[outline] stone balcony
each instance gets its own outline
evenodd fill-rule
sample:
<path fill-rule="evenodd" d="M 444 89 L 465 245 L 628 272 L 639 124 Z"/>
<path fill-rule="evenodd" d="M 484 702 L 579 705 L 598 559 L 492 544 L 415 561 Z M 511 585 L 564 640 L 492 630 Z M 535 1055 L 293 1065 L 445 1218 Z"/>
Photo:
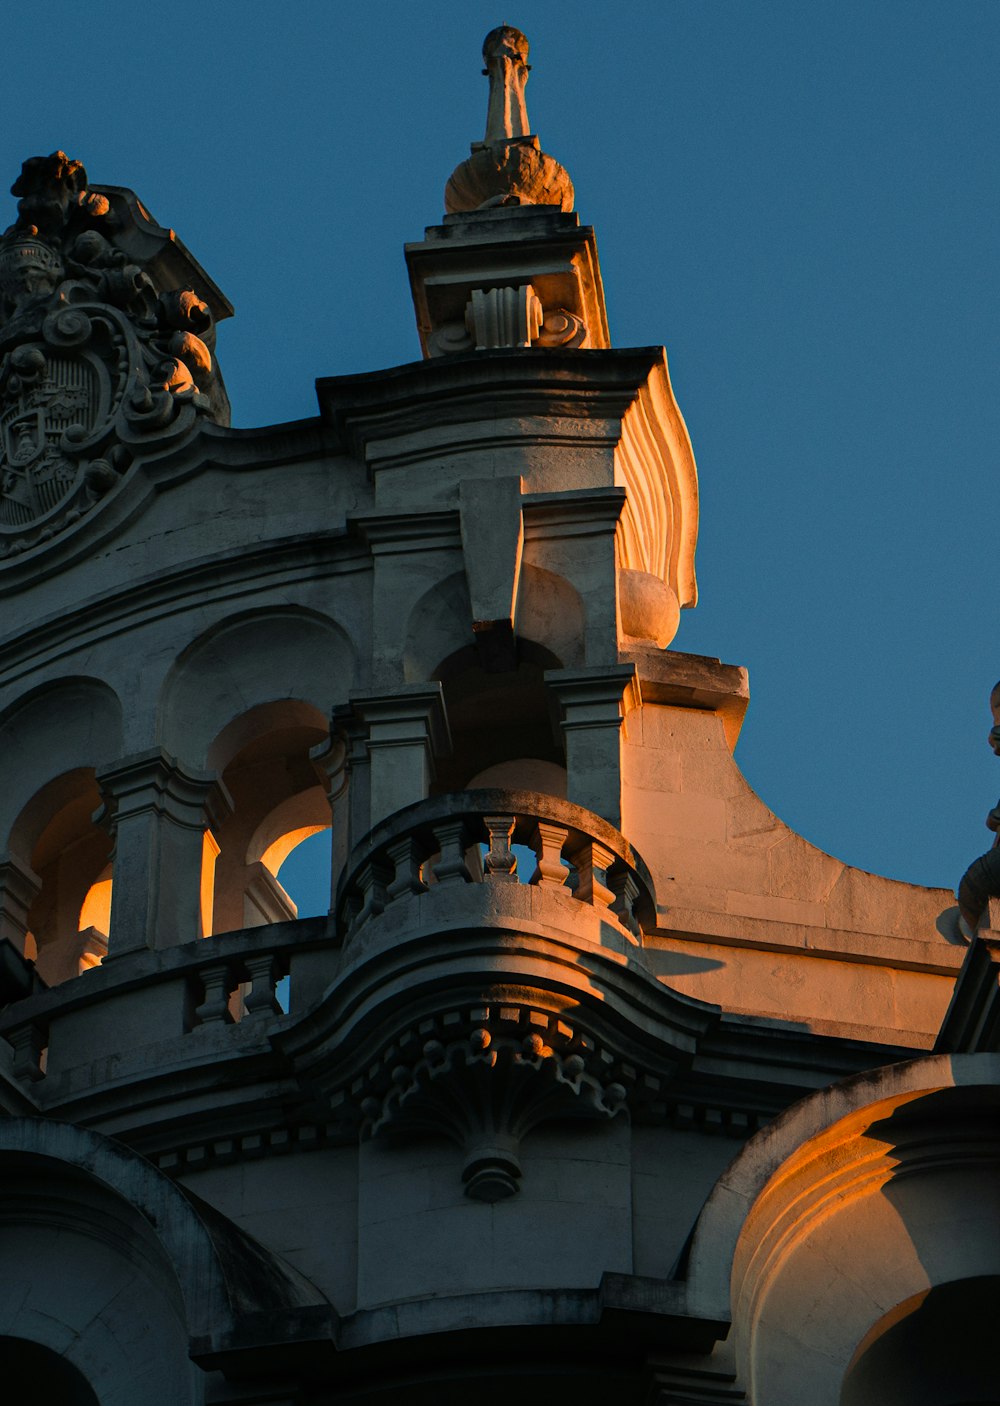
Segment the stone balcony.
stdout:
<path fill-rule="evenodd" d="M 169 1158 L 182 1130 L 186 1137 L 245 1085 L 248 1105 L 263 1083 L 284 1106 L 334 1126 L 336 1138 L 378 1129 L 402 1050 L 418 1063 L 439 1046 L 454 1063 L 454 1045 L 511 1050 L 519 1081 L 546 1065 L 571 1107 L 610 1116 L 640 1096 L 636 1068 L 657 1071 L 643 1098 L 689 1061 L 711 1017 L 709 1008 L 669 991 L 646 970 L 641 943 L 657 914 L 652 883 L 642 859 L 612 825 L 578 806 L 535 792 L 480 790 L 433 797 L 399 812 L 370 832 L 350 856 L 331 915 L 237 931 L 159 950 L 123 953 L 50 990 L 28 982 L 0 1014 L 0 1036 L 12 1050 L 7 1072 L 31 1102 L 52 1114 L 79 1117 L 88 1109 L 105 1126 L 149 1151 Z M 147 1098 L 141 1107 L 134 1096 L 141 1085 Z"/>
<path fill-rule="evenodd" d="M 399 900 L 419 926 L 433 925 L 436 913 L 444 914 L 444 896 L 467 885 L 486 885 L 485 902 L 502 910 L 504 886 L 516 882 L 571 901 L 569 915 L 586 923 L 585 914 L 615 926 L 625 940 L 641 944 L 642 926 L 654 923 L 656 911 L 652 880 L 640 856 L 613 826 L 582 807 L 536 792 L 481 789 L 434 797 L 399 812 L 377 827 L 355 848 L 339 890 L 336 911 L 346 946 L 352 947 L 373 920 L 402 913 Z M 480 906 L 475 896 L 469 895 L 473 908 Z M 417 915 L 412 910 L 413 899 L 419 900 Z"/>

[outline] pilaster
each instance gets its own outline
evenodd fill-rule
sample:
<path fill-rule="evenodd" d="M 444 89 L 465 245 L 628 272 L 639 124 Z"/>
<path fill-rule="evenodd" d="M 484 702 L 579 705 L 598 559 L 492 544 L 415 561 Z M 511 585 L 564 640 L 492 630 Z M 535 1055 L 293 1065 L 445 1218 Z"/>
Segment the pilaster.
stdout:
<path fill-rule="evenodd" d="M 214 777 L 189 774 L 177 761 L 157 748 L 130 756 L 97 776 L 107 807 L 106 822 L 114 840 L 113 866 L 114 886 L 109 941 L 109 957 L 144 948 L 159 949 L 194 940 L 200 932 L 203 835 L 207 823 L 206 806 L 217 783 Z"/>
<path fill-rule="evenodd" d="M 641 701 L 635 665 L 626 664 L 574 670 L 552 670 L 545 673 L 545 681 L 558 706 L 558 719 L 565 741 L 568 774 L 567 799 L 596 813 L 619 829 L 621 824 L 621 731 L 626 715 Z"/>
<path fill-rule="evenodd" d="M 413 684 L 372 695 L 351 695 L 350 701 L 356 716 L 365 724 L 367 731 L 365 742 L 369 763 L 369 827 L 373 826 L 402 808 L 427 797 L 433 776 L 435 756 L 450 751 L 451 743 L 441 683 Z"/>

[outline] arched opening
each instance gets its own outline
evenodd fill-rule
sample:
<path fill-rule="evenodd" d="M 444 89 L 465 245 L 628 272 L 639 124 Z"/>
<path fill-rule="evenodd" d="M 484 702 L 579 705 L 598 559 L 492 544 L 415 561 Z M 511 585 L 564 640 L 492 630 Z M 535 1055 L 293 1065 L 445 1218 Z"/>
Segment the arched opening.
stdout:
<path fill-rule="evenodd" d="M 545 670 L 560 667 L 562 661 L 543 646 L 519 639 L 516 646 L 516 668 L 502 673 L 487 672 L 474 645 L 463 647 L 447 658 L 434 674 L 442 683 L 453 744 L 452 756 L 439 760 L 433 794 L 466 789 L 472 781 L 488 771 L 492 774 L 489 784 L 519 785 L 532 776 L 530 762 L 546 764 L 536 769 L 534 779 L 556 784 L 565 774 L 565 754 L 550 720 L 549 697 L 544 682 Z"/>
<path fill-rule="evenodd" d="M 8 1399 L 18 1401 L 37 1400 L 43 1402 L 58 1403 L 62 1406 L 99 1406 L 99 1400 L 81 1372 L 64 1357 L 47 1347 L 25 1339 L 0 1336 L 0 1373 Z"/>
<path fill-rule="evenodd" d="M 23 810 L 11 830 L 10 852 L 21 856 L 37 880 L 37 890 L 26 912 L 25 955 L 34 959 L 40 976 L 50 985 L 58 984 L 99 963 L 107 952 L 112 890 L 110 833 L 93 819 L 103 806 L 93 769 L 81 768 L 64 774 L 45 785 Z"/>
<path fill-rule="evenodd" d="M 329 781 L 323 766 L 312 756 L 329 738 L 328 724 L 319 710 L 298 700 L 282 700 L 253 708 L 230 723 L 209 748 L 209 764 L 219 772 L 231 809 L 218 817 L 208 833 L 203 861 L 204 924 L 206 935 L 297 918 L 299 907 L 278 876 L 298 846 L 331 829 L 332 817 L 328 793 Z M 325 872 L 327 908 L 329 904 L 330 866 Z"/>
<path fill-rule="evenodd" d="M 88 677 L 70 677 L 49 682 L 25 695 L 0 717 L 0 754 L 4 759 L 4 785 L 0 793 L 0 935 L 36 962 L 40 977 L 54 985 L 99 962 L 107 950 L 112 842 L 109 830 L 94 818 L 104 807 L 96 776 L 122 755 L 122 709 L 116 694 L 104 682 Z"/>

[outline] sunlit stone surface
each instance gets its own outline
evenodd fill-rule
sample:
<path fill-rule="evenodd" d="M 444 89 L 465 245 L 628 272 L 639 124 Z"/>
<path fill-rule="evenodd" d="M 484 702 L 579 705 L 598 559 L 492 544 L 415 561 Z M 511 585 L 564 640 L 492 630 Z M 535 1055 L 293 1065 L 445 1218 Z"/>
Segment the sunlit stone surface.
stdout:
<path fill-rule="evenodd" d="M 487 36 L 487 133 L 449 182 L 446 217 L 406 250 L 423 360 L 382 372 L 320 379 L 314 420 L 232 431 L 211 330 L 230 305 L 183 245 L 129 190 L 97 184 L 63 152 L 24 163 L 16 219 L 0 240 L 0 1105 L 0 1364 L 12 1398 L 79 1403 L 459 1403 L 563 1396 L 577 1403 L 852 1406 L 995 1401 L 990 1329 L 1000 1276 L 998 1140 L 1000 906 L 988 883 L 968 890 L 963 933 L 952 896 L 852 869 L 791 832 L 747 786 L 732 755 L 750 696 L 745 668 L 670 650 L 680 612 L 697 604 L 698 474 L 661 348 L 611 348 L 594 230 L 580 225 L 567 172 L 542 152 L 526 116 L 527 40 L 507 25 Z M 277 875 L 300 842 L 331 832 L 321 917 L 301 917 Z"/>

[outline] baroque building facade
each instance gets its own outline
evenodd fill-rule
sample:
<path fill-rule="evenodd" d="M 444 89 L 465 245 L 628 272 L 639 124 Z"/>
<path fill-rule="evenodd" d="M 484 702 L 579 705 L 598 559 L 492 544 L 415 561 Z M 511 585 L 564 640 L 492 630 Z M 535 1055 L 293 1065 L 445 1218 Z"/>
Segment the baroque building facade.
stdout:
<path fill-rule="evenodd" d="M 445 218 L 406 250 L 423 360 L 376 373 L 320 379 L 316 418 L 262 429 L 231 429 L 213 327 L 233 309 L 182 243 L 127 189 L 96 185 L 62 153 L 24 163 L 16 221 L 0 240 L 0 758 L 0 1362 L 11 1391 L 86 1406 L 496 1400 L 554 1390 L 581 1402 L 956 1406 L 1000 1401 L 989 1333 L 1000 1283 L 998 935 L 981 885 L 961 927 L 952 895 L 859 872 L 812 847 L 763 806 L 732 759 L 749 696 L 745 669 L 670 649 L 680 610 L 696 605 L 697 470 L 662 348 L 611 347 L 594 231 L 578 222 L 570 177 L 531 132 L 525 102 L 527 41 L 505 26 L 486 37 L 487 133 L 447 182 Z M 329 915 L 299 919 L 277 871 L 294 846 L 322 828 L 332 830 Z"/>

